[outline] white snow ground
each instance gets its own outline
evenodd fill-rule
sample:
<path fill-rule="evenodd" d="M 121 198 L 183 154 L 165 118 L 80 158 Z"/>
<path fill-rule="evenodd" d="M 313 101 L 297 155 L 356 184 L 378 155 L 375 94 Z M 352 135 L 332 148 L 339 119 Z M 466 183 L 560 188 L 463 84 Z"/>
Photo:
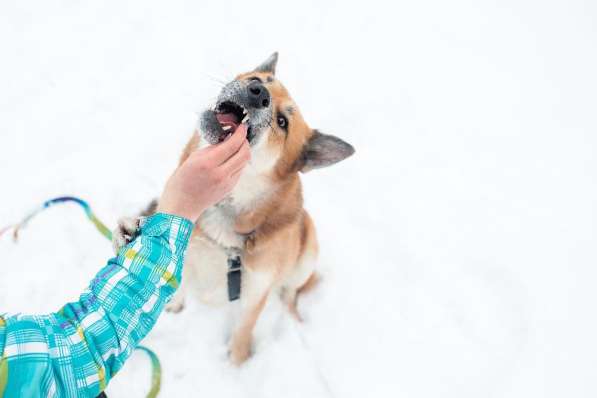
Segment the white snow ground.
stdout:
<path fill-rule="evenodd" d="M 260 322 L 255 356 L 239 370 L 226 362 L 224 313 L 193 303 L 180 315 L 165 314 L 146 343 L 160 354 L 164 369 L 162 397 L 593 397 L 597 395 L 596 259 L 597 3 L 586 1 L 533 1 L 301 2 L 142 1 L 82 2 L 78 1 L 0 2 L 0 224 L 12 223 L 46 198 L 69 193 L 88 199 L 100 217 L 113 226 L 117 217 L 135 212 L 160 190 L 195 122 L 196 113 L 211 103 L 223 81 L 257 64 L 275 50 L 280 50 L 279 76 L 294 96 L 311 125 L 342 137 L 356 146 L 357 156 L 335 167 L 305 175 L 306 200 L 319 228 L 325 284 L 300 303 L 308 322 L 298 328 L 274 301 Z M 75 297 L 112 252 L 75 206 L 62 206 L 42 214 L 25 230 L 19 244 L 0 238 L 0 310 L 46 313 Z M 136 354 L 108 390 L 110 397 L 143 397 L 148 381 L 148 361 Z"/>

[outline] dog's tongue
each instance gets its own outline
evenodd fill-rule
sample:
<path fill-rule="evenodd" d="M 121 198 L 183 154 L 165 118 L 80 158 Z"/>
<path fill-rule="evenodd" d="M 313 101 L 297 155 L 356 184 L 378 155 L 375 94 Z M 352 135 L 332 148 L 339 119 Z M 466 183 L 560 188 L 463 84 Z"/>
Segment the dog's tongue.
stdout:
<path fill-rule="evenodd" d="M 218 113 L 217 112 L 216 117 L 222 128 L 227 127 L 225 126 L 229 126 L 232 128 L 228 131 L 230 132 L 234 132 L 237 128 L 238 126 L 238 122 L 236 116 L 232 113 Z"/>

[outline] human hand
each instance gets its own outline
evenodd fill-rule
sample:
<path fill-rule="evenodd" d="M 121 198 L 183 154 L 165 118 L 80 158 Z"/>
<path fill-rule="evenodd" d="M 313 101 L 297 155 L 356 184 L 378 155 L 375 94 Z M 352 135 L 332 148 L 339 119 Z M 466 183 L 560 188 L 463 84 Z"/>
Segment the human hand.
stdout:
<path fill-rule="evenodd" d="M 167 182 L 156 211 L 185 217 L 195 223 L 203 211 L 212 205 L 218 202 L 231 192 L 238 180 L 243 169 L 250 158 L 250 152 L 249 145 L 246 139 L 247 127 L 242 123 L 226 141 L 194 152 L 177 168 Z"/>

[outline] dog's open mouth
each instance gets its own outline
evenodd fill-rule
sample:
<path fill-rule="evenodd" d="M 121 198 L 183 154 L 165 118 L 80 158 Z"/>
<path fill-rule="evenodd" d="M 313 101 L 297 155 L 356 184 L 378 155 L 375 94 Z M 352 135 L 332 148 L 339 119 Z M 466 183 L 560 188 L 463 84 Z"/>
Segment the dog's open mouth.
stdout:
<path fill-rule="evenodd" d="M 249 120 L 248 111 L 243 106 L 231 101 L 224 101 L 216 106 L 216 108 L 214 112 L 217 120 L 225 134 L 220 137 L 220 142 L 223 141 L 235 131 L 241 123 L 249 124 Z M 248 125 L 247 132 L 247 138 L 250 142 L 252 138 L 252 130 L 250 125 Z"/>

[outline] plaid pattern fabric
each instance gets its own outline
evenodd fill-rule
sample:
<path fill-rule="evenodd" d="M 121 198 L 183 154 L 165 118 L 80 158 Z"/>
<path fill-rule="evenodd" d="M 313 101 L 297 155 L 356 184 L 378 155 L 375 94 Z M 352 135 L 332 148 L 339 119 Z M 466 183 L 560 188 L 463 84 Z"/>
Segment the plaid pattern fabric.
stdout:
<path fill-rule="evenodd" d="M 142 221 L 140 236 L 119 251 L 95 277 L 76 302 L 67 304 L 57 312 L 47 315 L 0 315 L 0 398 L 24 397 L 96 397 L 104 390 L 111 379 L 121 368 L 134 349 L 153 327 L 164 307 L 180 284 L 184 253 L 194 225 L 184 218 L 158 213 Z"/>

